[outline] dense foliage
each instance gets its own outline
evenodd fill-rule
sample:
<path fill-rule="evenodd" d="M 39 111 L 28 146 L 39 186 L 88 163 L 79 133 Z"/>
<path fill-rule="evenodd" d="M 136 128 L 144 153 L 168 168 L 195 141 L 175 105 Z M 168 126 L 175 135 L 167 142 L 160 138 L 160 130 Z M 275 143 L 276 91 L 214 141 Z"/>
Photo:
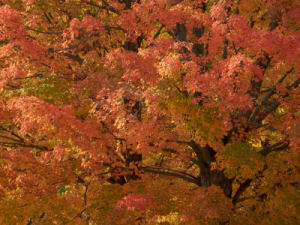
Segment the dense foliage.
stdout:
<path fill-rule="evenodd" d="M 0 0 L 0 224 L 7 224 L 231 224 L 297 224 L 300 220 L 299 159 L 300 139 L 300 74 L 300 6 L 298 0 L 94 0 Z"/>

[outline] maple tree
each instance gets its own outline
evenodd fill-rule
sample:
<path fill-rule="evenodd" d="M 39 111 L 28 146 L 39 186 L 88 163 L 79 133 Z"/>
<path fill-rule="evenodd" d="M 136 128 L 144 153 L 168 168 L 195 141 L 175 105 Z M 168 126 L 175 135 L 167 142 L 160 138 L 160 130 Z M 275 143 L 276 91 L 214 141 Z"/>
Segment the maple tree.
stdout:
<path fill-rule="evenodd" d="M 300 33 L 300 3 L 295 0 L 147 0 L 0 0 L 0 196 L 0 224 L 225 224 L 296 224 L 300 219 L 299 185 L 300 113 L 299 83 Z"/>

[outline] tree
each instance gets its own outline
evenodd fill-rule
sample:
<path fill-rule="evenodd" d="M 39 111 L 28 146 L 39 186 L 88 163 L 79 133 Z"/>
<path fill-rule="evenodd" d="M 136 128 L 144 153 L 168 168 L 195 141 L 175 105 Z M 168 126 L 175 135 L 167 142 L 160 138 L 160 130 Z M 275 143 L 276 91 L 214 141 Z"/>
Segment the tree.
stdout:
<path fill-rule="evenodd" d="M 297 0 L 265 0 L 261 1 L 231 0 L 137 0 L 1 0 L 0 5 L 0 123 L 0 194 L 1 224 L 242 224 L 296 224 L 299 220 L 299 163 L 300 133 L 299 108 L 300 8 Z"/>

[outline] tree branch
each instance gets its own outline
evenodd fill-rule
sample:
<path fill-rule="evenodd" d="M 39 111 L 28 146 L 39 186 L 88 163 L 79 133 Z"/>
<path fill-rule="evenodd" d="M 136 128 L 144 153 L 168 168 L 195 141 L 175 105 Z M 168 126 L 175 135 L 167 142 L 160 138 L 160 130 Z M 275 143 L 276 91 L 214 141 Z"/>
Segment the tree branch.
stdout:
<path fill-rule="evenodd" d="M 232 200 L 232 203 L 235 205 L 238 201 L 240 198 L 240 197 L 243 193 L 250 185 L 252 181 L 251 179 L 248 179 L 240 185 L 234 196 Z"/>
<path fill-rule="evenodd" d="M 161 25 L 161 26 L 154 36 L 153 35 L 153 40 L 157 38 L 160 34 L 162 30 L 164 27 L 164 25 Z"/>
<path fill-rule="evenodd" d="M 100 121 L 100 122 L 105 129 L 113 136 L 115 140 L 124 141 L 126 140 L 124 138 L 120 138 L 115 135 L 108 127 L 103 121 Z"/>
<path fill-rule="evenodd" d="M 11 138 L 13 137 L 9 137 L 1 135 L 0 134 L 0 138 L 2 138 L 13 141 L 18 142 L 22 142 L 22 140 Z"/>
<path fill-rule="evenodd" d="M 45 31 L 38 30 L 31 28 L 27 26 L 26 25 L 26 29 L 32 31 L 37 32 L 35 33 L 49 34 L 49 35 L 54 34 L 61 34 L 64 32 L 59 32 Z"/>
<path fill-rule="evenodd" d="M 183 171 L 180 171 L 172 169 L 159 167 L 145 166 L 147 167 L 141 167 L 142 170 L 146 172 L 158 174 L 169 176 L 177 177 L 182 179 L 190 183 L 195 183 L 193 184 L 199 185 L 199 184 L 196 177 Z"/>
<path fill-rule="evenodd" d="M 252 122 L 255 118 L 257 114 L 261 108 L 267 101 L 275 92 L 276 88 L 276 86 L 283 82 L 284 80 L 287 76 L 289 74 L 295 69 L 293 68 L 292 68 L 286 72 L 274 85 L 270 90 L 266 96 L 264 97 L 260 103 L 255 109 L 248 121 Z"/>
<path fill-rule="evenodd" d="M 262 151 L 258 152 L 264 156 L 267 156 L 269 153 L 274 152 L 275 152 L 287 149 L 289 145 L 289 143 L 280 142 L 278 143 L 277 143 L 271 146 L 268 146 L 261 150 Z"/>
<path fill-rule="evenodd" d="M 83 61 L 84 60 L 79 57 L 80 56 L 69 54 L 71 53 L 64 53 L 62 54 L 75 61 L 77 61 L 81 66 L 83 62 Z"/>
<path fill-rule="evenodd" d="M 2 126 L 0 126 L 0 130 L 6 131 L 7 132 L 19 139 L 19 140 L 24 141 L 24 138 L 23 138 L 14 132 Z"/>
<path fill-rule="evenodd" d="M 120 12 L 113 7 L 108 4 L 109 3 L 103 0 L 102 1 L 105 5 L 106 6 L 101 6 L 91 1 L 80 1 L 83 3 L 96 7 L 102 10 L 102 9 L 106 9 L 118 15 L 120 15 Z"/>
<path fill-rule="evenodd" d="M 0 146 L 1 145 L 5 147 L 11 147 L 15 148 L 19 147 L 30 148 L 37 149 L 41 151 L 51 151 L 54 149 L 49 149 L 48 147 L 44 146 L 31 145 L 27 145 L 23 143 L 19 143 L 5 142 L 0 142 Z"/>

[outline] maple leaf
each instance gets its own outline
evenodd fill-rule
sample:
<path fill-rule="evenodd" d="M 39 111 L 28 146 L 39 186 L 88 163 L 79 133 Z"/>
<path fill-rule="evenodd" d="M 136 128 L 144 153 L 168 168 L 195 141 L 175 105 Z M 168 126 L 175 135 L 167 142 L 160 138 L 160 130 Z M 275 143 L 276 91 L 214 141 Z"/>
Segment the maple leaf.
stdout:
<path fill-rule="evenodd" d="M 0 198 L 0 224 L 156 224 L 161 223 L 184 224 L 275 224 L 295 224 L 298 220 L 299 159 L 299 40 L 299 5 L 296 0 L 241 1 L 183 0 L 124 1 L 112 0 L 94 1 L 28 0 L 18 1 L 2 0 L 0 5 Z"/>

